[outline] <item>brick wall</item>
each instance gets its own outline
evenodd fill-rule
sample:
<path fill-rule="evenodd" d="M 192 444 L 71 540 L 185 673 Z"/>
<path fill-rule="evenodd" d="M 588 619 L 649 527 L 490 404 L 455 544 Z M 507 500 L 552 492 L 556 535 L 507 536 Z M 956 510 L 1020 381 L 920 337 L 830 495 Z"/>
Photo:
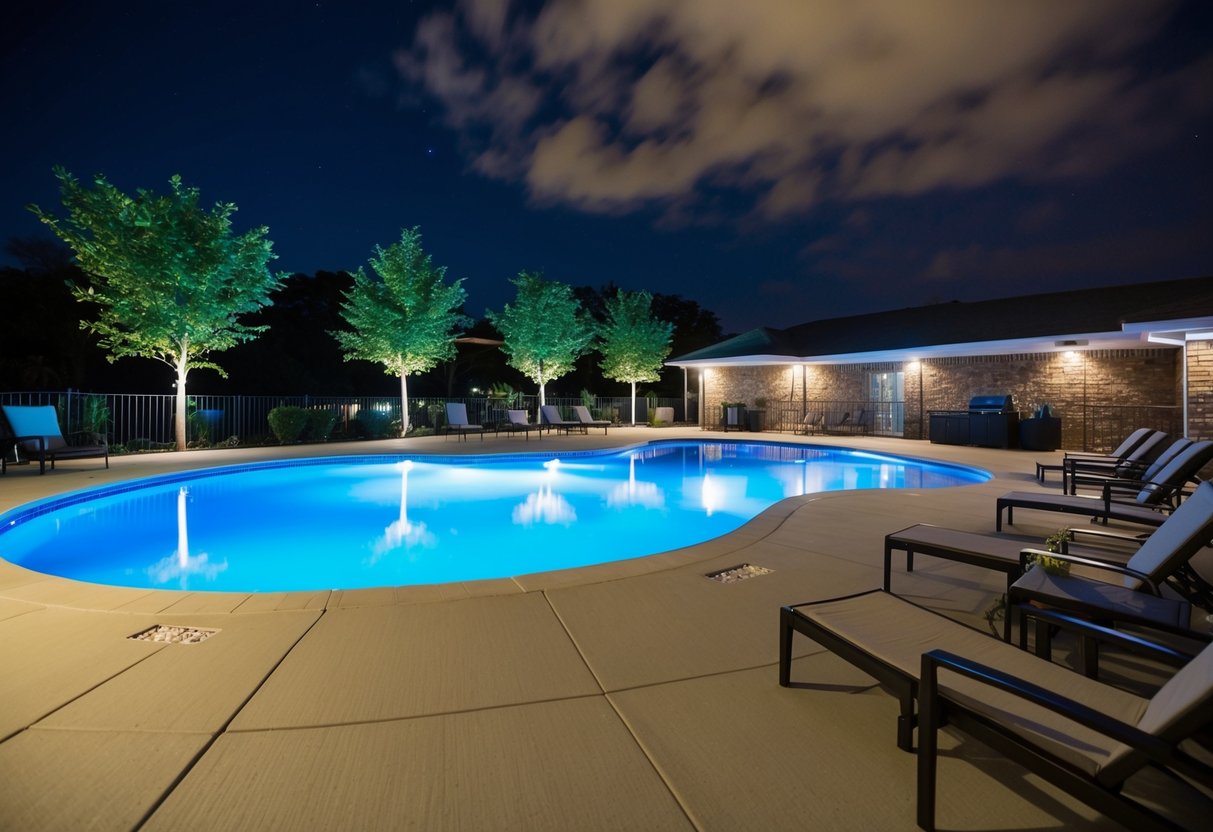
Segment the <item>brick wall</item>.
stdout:
<path fill-rule="evenodd" d="M 705 380 L 705 411 L 707 424 L 715 424 L 722 401 L 743 401 L 752 407 L 758 399 L 794 404 L 817 401 L 866 402 L 868 377 L 870 373 L 904 371 L 904 435 L 910 437 L 926 436 L 922 421 L 930 410 L 965 410 L 972 395 L 1010 393 L 1025 416 L 1046 402 L 1063 420 L 1063 447 L 1074 449 L 1091 445 L 1091 425 L 1083 426 L 1084 407 L 1100 405 L 1152 405 L 1175 406 L 1180 405 L 1182 351 L 1166 348 L 1005 355 L 926 359 L 916 366 L 893 363 L 808 366 L 803 381 L 799 367 L 787 365 L 714 369 Z M 1189 387 L 1194 431 L 1197 418 L 1204 435 L 1213 434 L 1213 342 L 1195 342 L 1189 349 Z"/>
<path fill-rule="evenodd" d="M 1187 346 L 1187 381 L 1189 402 L 1188 415 L 1189 437 L 1194 439 L 1213 438 L 1213 341 L 1190 341 Z"/>

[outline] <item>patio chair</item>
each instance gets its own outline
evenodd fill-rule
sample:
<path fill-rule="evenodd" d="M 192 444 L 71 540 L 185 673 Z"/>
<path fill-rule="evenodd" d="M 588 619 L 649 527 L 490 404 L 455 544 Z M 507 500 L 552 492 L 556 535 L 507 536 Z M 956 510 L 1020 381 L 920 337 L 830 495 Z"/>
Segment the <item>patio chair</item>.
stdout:
<path fill-rule="evenodd" d="M 805 435 L 812 433 L 819 433 L 823 432 L 823 427 L 824 413 L 820 411 L 813 413 L 807 413 L 804 417 L 799 427 L 799 432 Z"/>
<path fill-rule="evenodd" d="M 850 422 L 850 412 L 847 411 L 840 414 L 836 413 L 826 413 L 823 424 L 823 432 L 828 434 L 842 431 Z"/>
<path fill-rule="evenodd" d="M 1115 693 L 1121 693 L 1062 665 L 1044 661 L 998 638 L 880 589 L 863 593 L 782 607 L 780 614 L 779 685 L 792 687 L 791 666 L 794 633 L 805 635 L 869 675 L 898 698 L 900 706 L 896 729 L 897 747 L 912 752 L 922 654 L 938 648 L 965 655 L 1006 672 L 1032 675 L 1042 684 L 1055 689 L 1065 689 L 1072 684 L 1098 685 Z M 1145 652 L 1179 662 L 1185 658 L 1180 651 L 1156 646 L 1139 638 L 1048 610 L 1037 610 L 1036 615 L 1051 624 L 1137 652 Z"/>
<path fill-rule="evenodd" d="M 1150 428 L 1138 428 L 1129 434 L 1116 449 L 1107 454 L 1095 452 L 1065 451 L 1064 459 L 1084 459 L 1092 461 L 1101 460 L 1119 461 L 1151 435 L 1160 431 Z"/>
<path fill-rule="evenodd" d="M 871 434 L 874 422 L 874 412 L 862 408 L 856 418 L 845 426 L 851 432 L 856 434 L 869 435 Z"/>
<path fill-rule="evenodd" d="M 1068 479 L 1070 483 L 1069 493 L 1074 494 L 1074 477 L 1088 477 L 1094 475 L 1127 478 L 1135 476 L 1140 480 L 1143 476 L 1143 472 L 1169 450 L 1177 452 L 1183 448 L 1176 449 L 1169 435 L 1160 431 L 1154 431 L 1128 453 L 1116 458 L 1093 458 L 1077 456 L 1065 456 L 1062 462 L 1062 472 L 1063 492 Z M 1189 442 L 1181 439 L 1176 441 Z"/>
<path fill-rule="evenodd" d="M 587 406 L 581 405 L 572 407 L 579 423 L 586 428 L 595 427 L 602 427 L 605 436 L 611 423 L 607 420 L 594 420 Z"/>
<path fill-rule="evenodd" d="M 1119 623 L 1139 625 L 1185 635 L 1190 635 L 1191 600 L 1207 604 L 1213 596 L 1208 585 L 1187 566 L 1198 551 L 1213 542 L 1213 483 L 1205 482 L 1168 517 L 1123 565 L 1069 553 L 1048 553 L 1049 557 L 1092 570 L 1092 574 L 1055 574 L 1038 566 L 1032 566 L 1008 588 L 1008 608 L 1023 610 L 1018 605 L 1043 605 L 1108 625 Z M 1163 583 L 1176 576 L 1180 576 L 1170 586 L 1180 597 L 1164 597 Z M 1020 645 L 1026 646 L 1027 634 L 1021 620 Z M 1089 672 L 1095 673 L 1094 658 L 1086 657 Z M 1036 550 L 1024 551 L 1025 558 Z"/>
<path fill-rule="evenodd" d="M 522 432 L 527 440 L 531 431 L 538 431 L 540 439 L 542 436 L 543 426 L 529 421 L 529 417 L 526 410 L 507 410 L 508 421 L 499 425 L 499 430 L 511 433 Z"/>
<path fill-rule="evenodd" d="M 1110 481 L 1117 480 L 1124 484 L 1123 490 L 1128 490 L 1129 484 L 1153 481 L 1171 460 L 1193 443 L 1190 439 L 1182 438 L 1173 441 L 1147 465 L 1136 462 L 1127 462 L 1111 467 L 1074 466 L 1067 469 L 1063 463 L 1063 491 L 1068 478 L 1070 494 L 1076 494 L 1078 486 L 1101 488 Z M 1155 434 L 1155 436 L 1167 436 L 1164 434 Z"/>
<path fill-rule="evenodd" d="M 1105 484 L 1102 496 L 1072 495 L 1057 495 L 1041 492 L 1012 491 L 996 499 L 996 530 L 1002 530 L 1004 508 L 1007 522 L 1013 524 L 1013 512 L 1015 507 L 1083 515 L 1104 523 L 1113 520 L 1158 527 L 1165 521 L 1168 511 L 1178 505 L 1185 487 L 1207 463 L 1213 460 L 1213 441 L 1206 440 L 1194 443 L 1183 450 L 1150 482 L 1142 483 L 1132 499 L 1115 499 L 1124 492 L 1113 487 L 1111 483 Z"/>
<path fill-rule="evenodd" d="M 945 724 L 974 738 L 1131 830 L 1172 830 L 1188 826 L 1159 812 L 1181 810 L 1192 804 L 1207 806 L 1207 791 L 1213 783 L 1213 768 L 1188 741 L 1207 732 L 1213 719 L 1213 646 L 1206 646 L 1147 699 L 1117 689 L 1080 675 L 1059 676 L 1053 664 L 1039 660 L 1016 669 L 1003 668 L 979 656 L 941 645 L 921 657 L 919 692 L 920 719 L 917 764 L 917 824 L 924 830 L 934 830 L 937 787 L 938 732 Z M 1192 795 L 1166 807 L 1147 805 L 1149 790 L 1142 790 L 1144 800 L 1125 787 L 1131 777 L 1149 768 L 1160 770 L 1175 787 Z"/>
<path fill-rule="evenodd" d="M 483 442 L 483 426 L 479 424 L 470 424 L 467 414 L 466 403 L 446 403 L 446 416 L 447 420 L 446 429 L 447 437 L 453 432 L 465 441 L 468 433 L 477 432 Z"/>
<path fill-rule="evenodd" d="M 550 429 L 563 430 L 566 434 L 575 429 L 586 433 L 587 431 L 580 421 L 565 420 L 561 415 L 559 407 L 552 405 L 545 405 L 540 407 L 541 413 L 540 425 L 546 426 Z"/>
<path fill-rule="evenodd" d="M 87 437 L 92 444 L 69 444 L 60 429 L 54 406 L 26 406 L 0 405 L 0 409 L 7 423 L 8 434 L 0 451 L 0 473 L 6 473 L 10 448 L 15 446 L 23 450 L 30 459 L 37 458 L 39 462 L 39 473 L 44 475 L 48 459 L 53 470 L 57 460 L 96 458 L 103 457 L 108 468 L 108 442 L 103 434 L 91 432 L 80 432 L 70 435 L 74 438 Z"/>

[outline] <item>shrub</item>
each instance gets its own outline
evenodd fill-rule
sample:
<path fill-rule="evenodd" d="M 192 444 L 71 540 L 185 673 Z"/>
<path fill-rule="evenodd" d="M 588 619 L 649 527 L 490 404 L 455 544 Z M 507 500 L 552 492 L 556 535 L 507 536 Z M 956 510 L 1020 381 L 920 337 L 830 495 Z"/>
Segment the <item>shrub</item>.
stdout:
<path fill-rule="evenodd" d="M 328 408 L 308 410 L 308 420 L 306 438 L 313 441 L 328 441 L 336 423 L 338 415 L 335 410 Z"/>
<path fill-rule="evenodd" d="M 364 435 L 368 438 L 382 438 L 388 436 L 392 420 L 391 413 L 367 409 L 362 409 L 357 415 L 356 419 Z"/>
<path fill-rule="evenodd" d="M 296 442 L 308 426 L 310 418 L 310 412 L 302 407 L 290 406 L 280 406 L 271 410 L 268 414 L 268 421 L 271 430 L 281 445 Z"/>

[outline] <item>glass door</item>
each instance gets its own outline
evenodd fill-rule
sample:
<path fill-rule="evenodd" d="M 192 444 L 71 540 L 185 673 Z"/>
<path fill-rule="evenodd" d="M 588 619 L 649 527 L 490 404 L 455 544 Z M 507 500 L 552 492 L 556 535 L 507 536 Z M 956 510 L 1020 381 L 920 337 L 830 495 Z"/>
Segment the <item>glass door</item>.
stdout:
<path fill-rule="evenodd" d="M 875 410 L 874 428 L 876 432 L 888 435 L 902 435 L 904 427 L 904 372 L 868 373 L 868 397 Z"/>

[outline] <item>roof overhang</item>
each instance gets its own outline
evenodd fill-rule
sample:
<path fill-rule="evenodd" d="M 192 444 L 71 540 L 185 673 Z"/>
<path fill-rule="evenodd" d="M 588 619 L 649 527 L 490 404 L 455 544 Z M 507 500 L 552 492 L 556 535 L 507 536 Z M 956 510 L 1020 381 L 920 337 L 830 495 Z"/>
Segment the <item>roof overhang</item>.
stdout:
<path fill-rule="evenodd" d="M 1134 324 L 1131 330 L 1127 324 L 1123 330 L 1099 333 L 1076 333 L 1018 339 L 933 345 L 861 352 L 826 354 L 807 356 L 760 355 L 668 361 L 666 365 L 694 368 L 796 364 L 843 364 L 901 362 L 933 358 L 979 356 L 1134 348 L 1152 344 L 1171 344 L 1151 337 L 1156 331 L 1148 324 Z M 1174 332 L 1176 321 L 1166 321 L 1159 328 L 1159 332 Z M 1208 333 L 1204 337 L 1213 338 L 1213 319 L 1208 319 L 1208 327 L 1198 331 Z"/>
<path fill-rule="evenodd" d="M 1190 341 L 1213 340 L 1213 317 L 1199 317 L 1185 319 L 1162 321 L 1125 323 L 1124 331 L 1141 333 L 1148 342 L 1153 343 L 1181 346 Z"/>

